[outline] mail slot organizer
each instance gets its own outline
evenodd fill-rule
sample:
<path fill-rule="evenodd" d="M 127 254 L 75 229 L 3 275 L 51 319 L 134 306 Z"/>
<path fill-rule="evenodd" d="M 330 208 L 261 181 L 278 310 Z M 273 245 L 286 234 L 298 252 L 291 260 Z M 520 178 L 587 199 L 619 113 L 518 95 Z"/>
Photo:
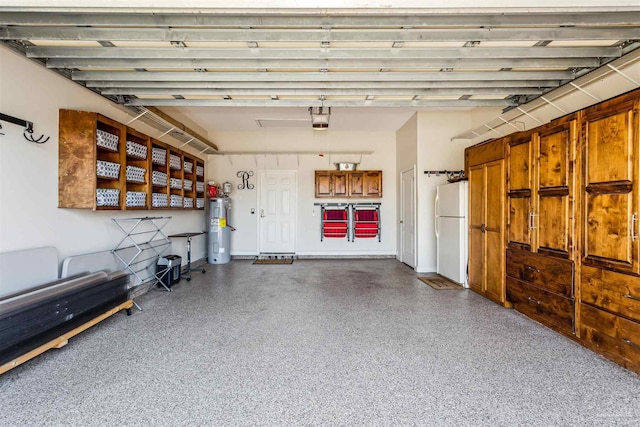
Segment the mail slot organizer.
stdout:
<path fill-rule="evenodd" d="M 315 206 L 320 206 L 321 210 L 320 238 L 322 242 L 326 238 L 338 238 L 353 242 L 357 239 L 364 238 L 376 238 L 381 242 L 380 207 L 380 203 L 316 203 Z"/>

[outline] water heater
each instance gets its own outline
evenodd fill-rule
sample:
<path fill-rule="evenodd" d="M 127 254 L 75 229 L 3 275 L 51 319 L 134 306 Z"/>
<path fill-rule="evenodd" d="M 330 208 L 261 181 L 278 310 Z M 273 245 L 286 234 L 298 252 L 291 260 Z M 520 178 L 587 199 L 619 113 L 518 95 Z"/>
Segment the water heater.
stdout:
<path fill-rule="evenodd" d="M 231 207 L 230 197 L 210 198 L 208 244 L 208 262 L 211 264 L 224 264 L 230 262 L 230 228 L 227 223 L 229 211 Z"/>

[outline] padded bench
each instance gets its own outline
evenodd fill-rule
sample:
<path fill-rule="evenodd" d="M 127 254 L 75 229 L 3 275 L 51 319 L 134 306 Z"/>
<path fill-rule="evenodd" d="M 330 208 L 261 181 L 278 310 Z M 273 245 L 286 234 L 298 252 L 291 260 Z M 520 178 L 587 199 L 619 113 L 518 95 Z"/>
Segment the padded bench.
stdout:
<path fill-rule="evenodd" d="M 59 348 L 66 344 L 68 339 L 113 314 L 124 309 L 129 313 L 133 303 L 130 298 L 128 273 L 123 270 L 112 272 L 79 273 L 66 278 L 27 285 L 27 279 L 31 278 L 36 280 L 51 276 L 51 271 L 43 272 L 42 265 L 49 269 L 55 265 L 55 272 L 52 276 L 57 277 L 57 251 L 45 247 L 31 250 L 19 251 L 0 254 L 0 265 L 4 266 L 0 274 L 0 374 L 1 374 L 51 348 Z M 32 269 L 20 270 L 29 262 L 34 263 Z M 36 259 L 45 257 L 39 264 Z M 15 278 L 21 286 L 15 286 Z M 50 258 L 55 255 L 55 262 Z"/>

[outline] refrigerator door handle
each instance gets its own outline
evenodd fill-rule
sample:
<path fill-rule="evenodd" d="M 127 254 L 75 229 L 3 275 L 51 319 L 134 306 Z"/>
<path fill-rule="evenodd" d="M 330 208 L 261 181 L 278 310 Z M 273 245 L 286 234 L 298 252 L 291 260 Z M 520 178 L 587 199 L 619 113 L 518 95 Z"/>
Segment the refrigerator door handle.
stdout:
<path fill-rule="evenodd" d="M 438 192 L 436 192 L 435 205 L 434 225 L 434 227 L 436 238 L 439 238 L 438 227 L 438 205 L 439 197 Z"/>

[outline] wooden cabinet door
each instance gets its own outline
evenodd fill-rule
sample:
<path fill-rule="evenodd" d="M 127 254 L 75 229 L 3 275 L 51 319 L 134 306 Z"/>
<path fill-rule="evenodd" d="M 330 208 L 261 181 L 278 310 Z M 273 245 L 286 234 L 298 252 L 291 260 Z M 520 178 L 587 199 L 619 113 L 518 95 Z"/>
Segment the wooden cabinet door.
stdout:
<path fill-rule="evenodd" d="M 486 254 L 485 273 L 485 293 L 496 301 L 503 303 L 505 299 L 505 289 L 504 285 L 505 275 L 504 224 L 505 226 L 504 203 L 505 186 L 504 171 L 504 160 L 499 160 L 486 164 L 485 181 L 486 194 L 485 217 L 485 250 Z"/>
<path fill-rule="evenodd" d="M 533 165 L 534 148 L 537 141 L 537 135 L 533 134 L 522 140 L 515 140 L 510 147 L 509 156 L 508 181 L 509 185 L 508 200 L 509 205 L 508 236 L 509 246 L 531 251 L 535 243 L 533 239 L 533 228 L 532 223 L 535 210 L 533 194 L 533 178 L 534 174 Z"/>
<path fill-rule="evenodd" d="M 349 172 L 348 177 L 348 193 L 349 197 L 365 197 L 378 198 L 382 197 L 382 171 L 355 171 L 353 172 Z"/>
<path fill-rule="evenodd" d="M 505 218 L 504 213 L 504 196 L 505 192 L 504 175 L 504 160 L 500 160 L 469 168 L 469 283 L 470 287 L 490 297 L 496 301 L 503 303 L 505 299 L 504 277 L 505 272 L 504 227 Z"/>
<path fill-rule="evenodd" d="M 621 104 L 599 105 L 586 111 L 583 122 L 583 178 L 584 188 L 582 212 L 583 216 L 583 234 L 582 255 L 584 264 L 604 267 L 608 269 L 638 273 L 638 226 L 637 221 L 638 207 L 638 130 L 637 101 L 631 101 Z"/>
<path fill-rule="evenodd" d="M 315 171 L 315 198 L 326 197 L 332 197 L 331 178 L 331 171 Z"/>
<path fill-rule="evenodd" d="M 485 266 L 484 234 L 485 188 L 485 169 L 483 165 L 469 167 L 469 198 L 468 215 L 469 237 L 468 272 L 468 281 L 471 288 L 479 292 L 484 292 L 485 279 L 484 264 Z"/>
<path fill-rule="evenodd" d="M 370 197 L 382 197 L 382 171 L 368 171 L 364 173 L 364 185 L 365 196 Z"/>
<path fill-rule="evenodd" d="M 349 180 L 349 195 L 352 197 L 362 197 L 365 195 L 364 176 L 364 172 L 351 172 Z"/>
<path fill-rule="evenodd" d="M 332 195 L 335 197 L 347 197 L 348 193 L 347 176 L 347 172 L 333 172 L 331 176 L 332 180 L 332 191 L 333 189 Z"/>
<path fill-rule="evenodd" d="M 566 124 L 546 129 L 540 133 L 538 140 L 537 161 L 536 168 L 537 174 L 537 187 L 535 192 L 537 211 L 534 221 L 537 233 L 537 252 L 558 257 L 573 259 L 574 183 L 575 141 L 577 130 L 577 124 L 574 119 Z"/>

